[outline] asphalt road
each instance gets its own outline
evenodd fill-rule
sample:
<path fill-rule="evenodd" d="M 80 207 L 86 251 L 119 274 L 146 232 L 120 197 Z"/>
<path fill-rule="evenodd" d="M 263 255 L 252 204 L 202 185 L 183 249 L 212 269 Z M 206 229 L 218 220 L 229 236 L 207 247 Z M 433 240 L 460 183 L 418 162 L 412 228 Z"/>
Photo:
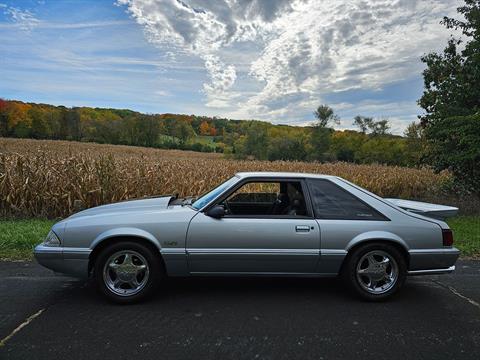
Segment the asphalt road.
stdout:
<path fill-rule="evenodd" d="M 33 263 L 19 262 L 0 262 L 0 340 L 0 359 L 133 359 L 335 359 L 387 358 L 396 359 L 480 359 L 480 261 L 460 261 L 455 274 L 447 275 L 409 278 L 403 291 L 391 301 L 382 303 L 367 303 L 352 297 L 336 279 L 270 279 L 266 278 L 246 279 L 184 279 L 170 280 L 150 301 L 130 306 L 112 305 L 99 297 L 91 284 L 65 277 L 57 276 Z"/>

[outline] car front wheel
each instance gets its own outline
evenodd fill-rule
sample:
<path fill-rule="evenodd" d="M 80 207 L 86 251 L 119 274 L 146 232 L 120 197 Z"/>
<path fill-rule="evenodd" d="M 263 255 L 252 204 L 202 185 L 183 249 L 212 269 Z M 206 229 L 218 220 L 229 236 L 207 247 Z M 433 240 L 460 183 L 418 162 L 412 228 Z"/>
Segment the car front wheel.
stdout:
<path fill-rule="evenodd" d="M 126 241 L 115 244 L 104 249 L 99 255 L 95 264 L 94 274 L 96 283 L 99 291 L 109 299 L 115 302 L 124 304 L 137 302 L 143 299 L 147 296 L 155 289 L 163 275 L 162 267 L 158 256 L 148 247 L 138 243 Z"/>
<path fill-rule="evenodd" d="M 407 267 L 405 259 L 401 253 L 392 245 L 381 243 L 373 243 L 362 246 L 355 250 L 347 260 L 343 275 L 346 281 L 355 292 L 363 298 L 370 301 L 378 301 L 386 299 L 395 294 L 404 284 L 406 277 Z"/>

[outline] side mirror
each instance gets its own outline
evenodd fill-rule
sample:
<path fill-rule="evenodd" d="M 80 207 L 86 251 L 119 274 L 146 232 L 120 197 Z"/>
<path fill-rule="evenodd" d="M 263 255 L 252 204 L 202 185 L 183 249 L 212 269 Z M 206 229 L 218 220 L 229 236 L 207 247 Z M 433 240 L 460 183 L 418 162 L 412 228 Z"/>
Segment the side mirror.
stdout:
<path fill-rule="evenodd" d="M 225 209 L 223 205 L 215 205 L 206 212 L 205 214 L 210 217 L 218 219 L 222 218 L 225 214 Z"/>

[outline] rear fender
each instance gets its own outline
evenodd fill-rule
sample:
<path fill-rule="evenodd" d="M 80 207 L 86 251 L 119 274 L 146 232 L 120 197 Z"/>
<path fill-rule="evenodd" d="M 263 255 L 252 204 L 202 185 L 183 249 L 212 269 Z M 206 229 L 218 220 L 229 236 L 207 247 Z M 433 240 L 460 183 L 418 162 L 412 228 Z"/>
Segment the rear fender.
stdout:
<path fill-rule="evenodd" d="M 393 233 L 385 231 L 371 231 L 369 232 L 361 233 L 355 237 L 347 244 L 346 249 L 348 251 L 355 246 L 367 241 L 378 240 L 383 241 L 381 240 L 391 241 L 400 245 L 407 251 L 410 249 L 406 242 L 397 235 Z"/>

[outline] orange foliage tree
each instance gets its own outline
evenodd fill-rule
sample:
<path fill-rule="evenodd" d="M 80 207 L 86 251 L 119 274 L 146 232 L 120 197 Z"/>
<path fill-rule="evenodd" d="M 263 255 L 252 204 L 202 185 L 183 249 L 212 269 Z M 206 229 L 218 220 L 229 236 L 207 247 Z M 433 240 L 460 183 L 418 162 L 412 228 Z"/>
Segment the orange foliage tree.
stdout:
<path fill-rule="evenodd" d="M 8 103 L 0 97 L 0 135 L 2 136 L 6 136 L 8 131 L 8 127 L 7 123 L 8 119 L 7 112 L 7 107 Z"/>
<path fill-rule="evenodd" d="M 210 133 L 210 127 L 208 123 L 209 122 L 203 121 L 200 125 L 199 130 L 201 135 L 209 135 Z"/>

